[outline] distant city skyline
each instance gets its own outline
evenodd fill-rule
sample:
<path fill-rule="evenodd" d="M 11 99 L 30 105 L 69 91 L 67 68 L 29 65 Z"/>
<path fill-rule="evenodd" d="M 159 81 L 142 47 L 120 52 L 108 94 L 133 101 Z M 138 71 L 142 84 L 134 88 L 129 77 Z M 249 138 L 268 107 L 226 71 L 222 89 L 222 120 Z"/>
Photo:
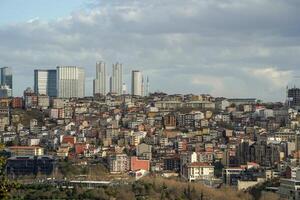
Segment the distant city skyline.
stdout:
<path fill-rule="evenodd" d="M 107 68 L 117 61 L 124 64 L 123 79 L 130 91 L 131 70 L 138 69 L 151 78 L 151 91 L 161 91 L 169 93 L 208 93 L 216 96 L 235 97 L 254 97 L 269 101 L 284 101 L 286 85 L 300 85 L 300 79 L 293 77 L 300 74 L 299 65 L 300 48 L 299 41 L 300 31 L 298 27 L 300 4 L 296 1 L 278 1 L 274 2 L 269 0 L 251 1 L 232 0 L 228 1 L 217 1 L 213 0 L 193 1 L 167 0 L 162 2 L 157 0 L 143 1 L 116 0 L 112 1 L 87 1 L 79 0 L 69 1 L 65 0 L 44 2 L 33 0 L 24 1 L 18 0 L 14 1 L 2 0 L 0 8 L 1 15 L 0 24 L 0 66 L 11 66 L 14 70 L 14 83 L 13 94 L 20 96 L 25 87 L 34 85 L 33 80 L 26 77 L 32 76 L 32 70 L 39 68 L 47 69 L 60 65 L 74 65 L 84 67 L 86 72 L 86 95 L 93 95 L 93 83 L 95 72 L 95 62 L 102 60 L 106 61 Z"/>

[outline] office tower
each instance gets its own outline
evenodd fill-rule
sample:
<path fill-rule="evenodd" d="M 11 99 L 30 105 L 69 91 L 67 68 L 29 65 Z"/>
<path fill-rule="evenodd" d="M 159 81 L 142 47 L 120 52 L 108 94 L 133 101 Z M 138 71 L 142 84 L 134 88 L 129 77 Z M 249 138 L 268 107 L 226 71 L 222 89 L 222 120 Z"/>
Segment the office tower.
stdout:
<path fill-rule="evenodd" d="M 117 95 L 121 95 L 122 93 L 122 86 L 123 82 L 122 77 L 122 64 L 116 63 L 117 64 L 113 64 L 112 70 L 111 85 L 111 92 L 117 94 Z"/>
<path fill-rule="evenodd" d="M 34 70 L 34 92 L 38 95 L 46 95 L 52 97 L 56 97 L 57 95 L 57 71 L 55 70 L 47 70 L 37 69 L 39 70 Z"/>
<path fill-rule="evenodd" d="M 0 85 L 0 98 L 5 98 L 13 96 L 12 95 L 12 91 L 9 87 L 8 85 Z"/>
<path fill-rule="evenodd" d="M 12 73 L 12 71 L 11 67 L 3 67 L 1 68 L 0 69 L 0 77 L 1 81 L 0 84 L 3 85 L 8 85 L 10 89 L 14 90 L 13 89 Z"/>
<path fill-rule="evenodd" d="M 96 79 L 94 79 L 93 84 L 93 94 L 99 94 L 106 95 L 106 67 L 104 62 L 97 62 L 96 65 Z"/>
<path fill-rule="evenodd" d="M 85 96 L 85 73 L 84 69 L 79 67 L 73 66 L 58 66 L 57 69 L 57 91 L 58 97 L 63 98 L 72 98 L 74 97 L 81 98 Z"/>
<path fill-rule="evenodd" d="M 141 72 L 137 70 L 133 70 L 132 73 L 132 95 L 135 95 L 142 96 L 142 74 Z"/>

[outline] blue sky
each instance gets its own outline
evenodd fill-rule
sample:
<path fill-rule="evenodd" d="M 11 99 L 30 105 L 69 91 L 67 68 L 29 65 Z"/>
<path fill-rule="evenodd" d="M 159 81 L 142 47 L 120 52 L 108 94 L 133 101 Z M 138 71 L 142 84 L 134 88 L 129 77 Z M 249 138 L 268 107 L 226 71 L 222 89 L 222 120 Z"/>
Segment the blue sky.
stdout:
<path fill-rule="evenodd" d="M 0 25 L 21 22 L 30 20 L 38 17 L 42 20 L 53 20 L 57 18 L 62 17 L 69 15 L 74 11 L 79 10 L 84 8 L 84 0 L 0 0 Z"/>
<path fill-rule="evenodd" d="M 269 101 L 285 101 L 285 87 L 292 84 L 294 75 L 299 75 L 300 58 L 300 29 L 299 25 L 300 1 L 295 0 L 118 0 L 0 0 L 0 66 L 12 66 L 14 75 L 14 94 L 21 95 L 23 90 L 28 86 L 33 87 L 33 69 L 45 68 L 52 69 L 59 65 L 74 65 L 84 67 L 86 71 L 86 95 L 92 94 L 92 81 L 95 73 L 95 62 L 100 61 L 106 62 L 108 75 L 110 74 L 112 64 L 118 62 L 123 64 L 125 82 L 130 92 L 130 71 L 134 69 L 140 70 L 150 78 L 150 91 L 163 91 L 169 93 L 192 93 L 199 94 L 208 93 L 214 96 L 235 97 L 254 97 Z M 300 85 L 300 80 L 296 79 L 296 84 Z"/>

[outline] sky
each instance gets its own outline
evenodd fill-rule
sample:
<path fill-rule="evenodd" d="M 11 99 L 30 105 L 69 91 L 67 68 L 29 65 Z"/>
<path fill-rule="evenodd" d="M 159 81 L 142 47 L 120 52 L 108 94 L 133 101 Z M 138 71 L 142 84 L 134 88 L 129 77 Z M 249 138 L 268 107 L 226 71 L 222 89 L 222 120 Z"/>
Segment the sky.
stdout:
<path fill-rule="evenodd" d="M 253 97 L 268 101 L 284 101 L 286 92 L 286 86 L 299 86 L 300 40 L 300 0 L 295 0 L 150 0 L 0 0 L 0 66 L 12 66 L 14 75 L 14 95 L 22 95 L 23 90 L 29 86 L 33 87 L 33 69 L 52 69 L 60 65 L 74 65 L 84 67 L 86 71 L 86 95 L 92 95 L 92 81 L 95 75 L 95 62 L 100 61 L 105 61 L 109 74 L 113 63 L 122 62 L 124 70 L 124 79 L 130 92 L 130 71 L 134 69 L 141 70 L 145 76 L 149 76 L 151 91 L 161 91 L 169 93 L 189 93 L 202 94 L 207 93 L 214 96 L 235 97 Z"/>

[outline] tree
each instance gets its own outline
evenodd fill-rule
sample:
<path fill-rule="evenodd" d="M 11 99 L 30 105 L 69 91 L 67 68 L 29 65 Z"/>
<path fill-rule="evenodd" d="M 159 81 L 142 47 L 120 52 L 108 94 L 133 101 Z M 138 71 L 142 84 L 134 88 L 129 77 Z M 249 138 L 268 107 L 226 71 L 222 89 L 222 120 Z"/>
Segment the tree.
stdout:
<path fill-rule="evenodd" d="M 17 184 L 10 182 L 7 178 L 5 174 L 6 160 L 7 159 L 3 156 L 0 156 L 0 199 L 9 199 L 10 197 L 10 191 L 18 186 L 17 185 Z M 0 144 L 0 151 L 3 151 L 4 149 L 4 145 Z"/>

